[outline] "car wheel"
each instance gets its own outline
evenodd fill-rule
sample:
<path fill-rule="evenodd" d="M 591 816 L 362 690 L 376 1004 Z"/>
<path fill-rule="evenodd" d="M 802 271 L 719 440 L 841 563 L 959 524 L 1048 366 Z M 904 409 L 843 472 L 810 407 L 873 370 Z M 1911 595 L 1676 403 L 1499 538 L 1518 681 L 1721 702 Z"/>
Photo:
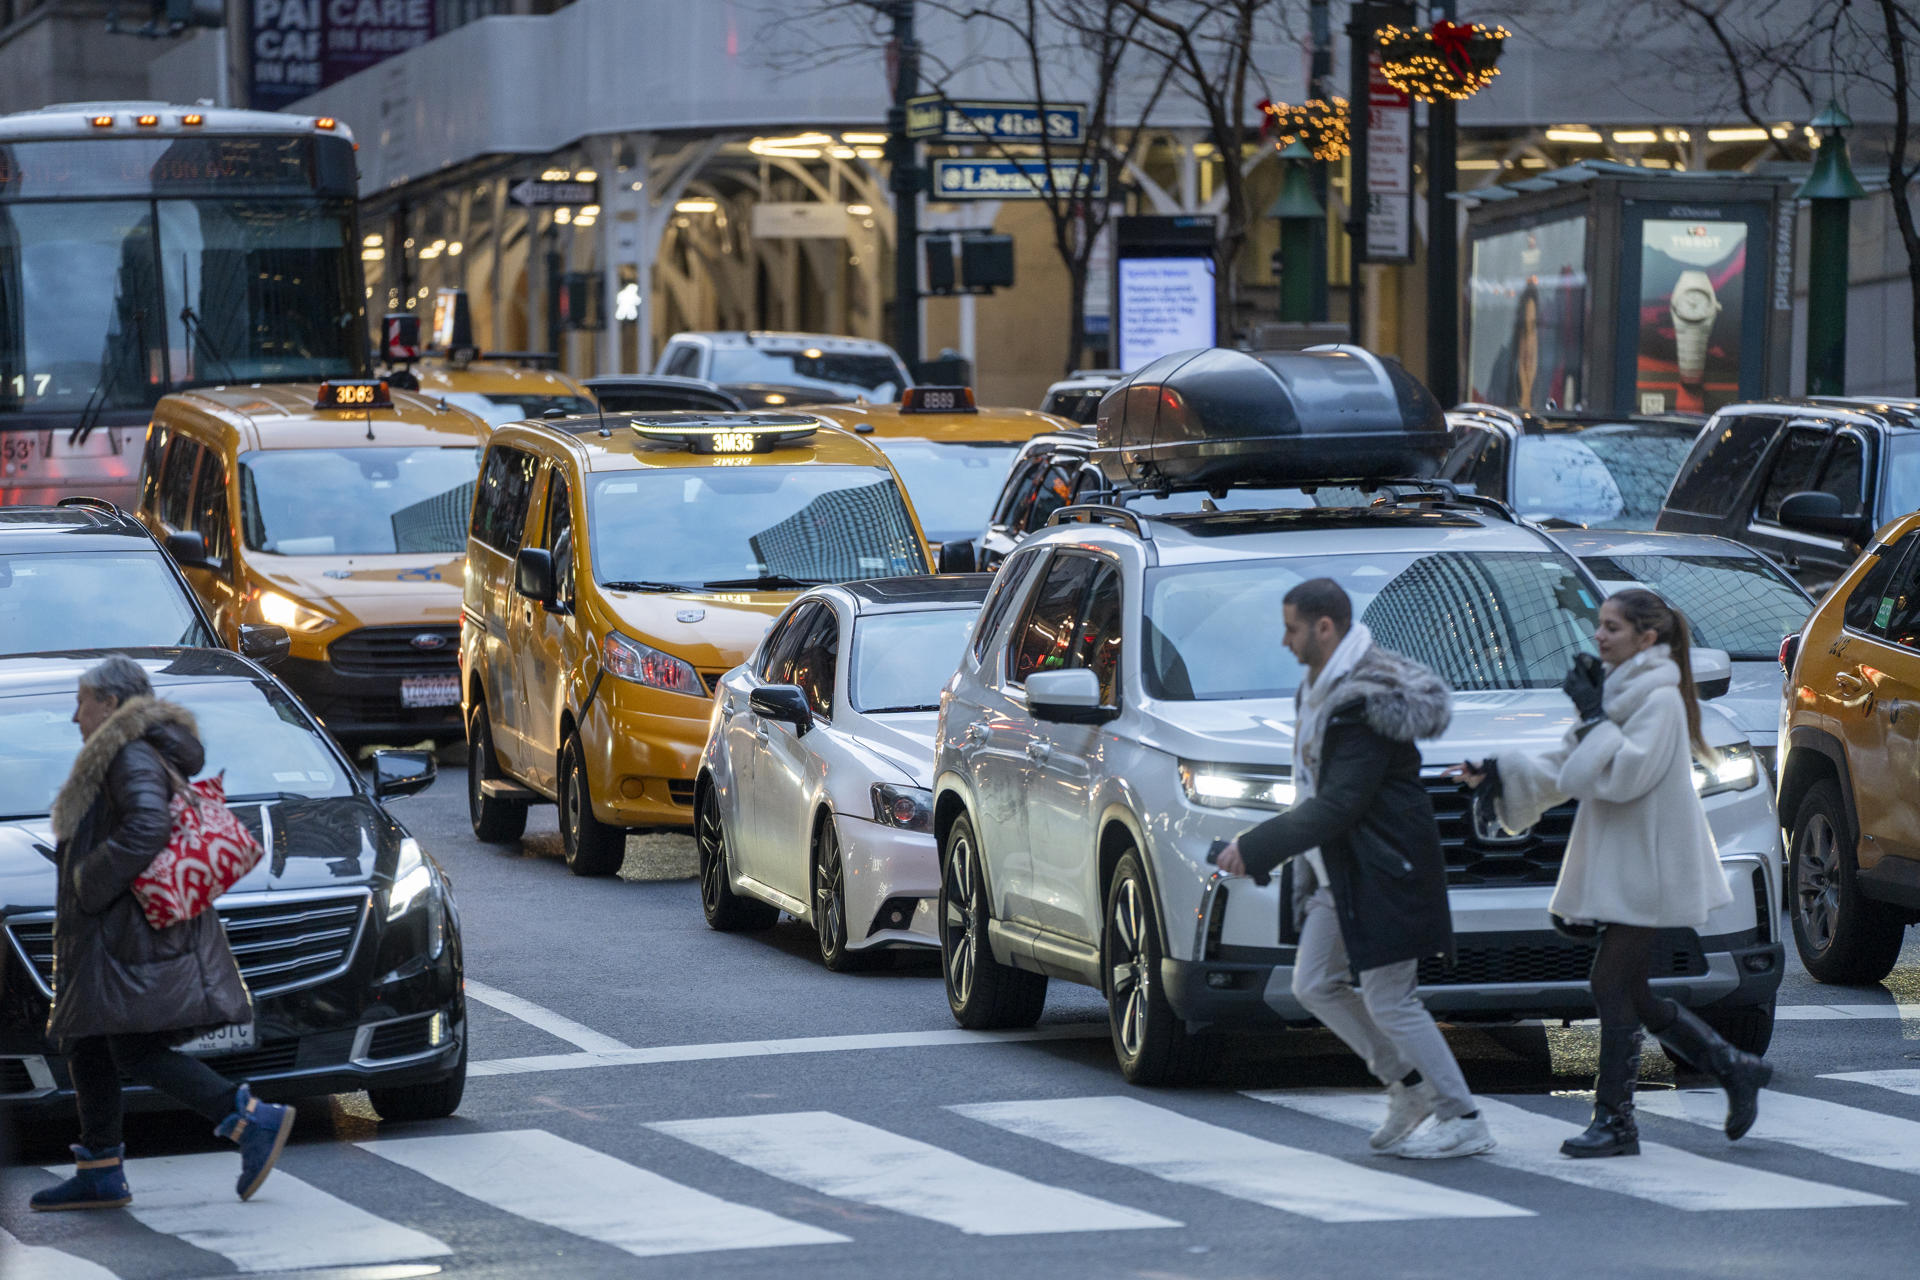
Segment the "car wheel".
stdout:
<path fill-rule="evenodd" d="M 1162 983 L 1160 931 L 1150 886 L 1137 854 L 1130 851 L 1119 860 L 1108 894 L 1102 950 L 1105 995 L 1108 1002 L 1111 1039 L 1123 1074 L 1130 1083 L 1141 1085 L 1179 1084 L 1196 1077 L 1202 1065 L 1201 1038 L 1191 1034 L 1166 999 Z"/>
<path fill-rule="evenodd" d="M 1789 878 L 1792 888 L 1792 924 L 1797 948 L 1808 973 L 1823 984 L 1873 984 L 1888 976 L 1897 961 L 1904 936 L 1904 920 L 1885 905 L 1867 899 L 1859 889 L 1854 840 L 1849 836 L 1844 803 L 1838 784 L 1828 778 L 1811 786 L 1798 810 L 1790 852 Z"/>
<path fill-rule="evenodd" d="M 493 752 L 488 715 L 483 697 L 477 699 L 468 727 L 468 797 L 471 826 L 476 838 L 484 843 L 505 844 L 516 842 L 524 834 L 528 807 L 526 802 L 485 796 L 480 785 L 483 781 L 502 777 Z"/>
<path fill-rule="evenodd" d="M 844 862 L 835 822 L 830 815 L 820 825 L 813 844 L 812 915 L 823 965 L 831 971 L 845 972 L 860 968 L 870 952 L 848 950 Z"/>
<path fill-rule="evenodd" d="M 1697 1010 L 1697 1016 L 1735 1048 L 1754 1055 L 1764 1055 L 1771 1041 L 1775 1019 L 1774 1004 L 1769 1005 Z"/>
<path fill-rule="evenodd" d="M 1047 977 L 998 963 L 993 956 L 986 931 L 990 913 L 979 849 L 968 817 L 957 818 L 948 832 L 942 857 L 942 879 L 938 905 L 943 976 L 951 1013 L 960 1026 L 970 1029 L 996 1029 L 1030 1027 L 1038 1020 L 1046 999 Z"/>
<path fill-rule="evenodd" d="M 404 1122 L 440 1119 L 453 1115 L 462 1101 L 467 1075 L 468 1060 L 467 1045 L 463 1042 L 459 1058 L 453 1072 L 442 1080 L 404 1086 L 368 1088 L 368 1097 L 382 1122 Z"/>
<path fill-rule="evenodd" d="M 721 817 L 716 787 L 710 784 L 702 788 L 696 820 L 696 838 L 703 913 L 708 926 L 717 931 L 764 930 L 777 922 L 778 908 L 741 896 L 733 891 L 727 853 L 728 843 Z"/>
<path fill-rule="evenodd" d="M 566 863 L 570 871 L 579 876 L 605 876 L 615 874 L 624 862 L 626 835 L 625 829 L 604 824 L 594 816 L 582 752 L 577 735 L 569 733 L 563 748 L 561 766 L 561 836 Z"/>

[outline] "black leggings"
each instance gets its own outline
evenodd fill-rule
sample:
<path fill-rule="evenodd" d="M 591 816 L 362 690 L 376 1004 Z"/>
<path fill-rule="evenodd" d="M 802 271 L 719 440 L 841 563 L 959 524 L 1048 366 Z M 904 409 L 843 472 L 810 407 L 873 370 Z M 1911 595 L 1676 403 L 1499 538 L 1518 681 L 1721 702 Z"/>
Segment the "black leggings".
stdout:
<path fill-rule="evenodd" d="M 1658 932 L 1655 928 L 1606 923 L 1602 928 L 1598 950 L 1590 974 L 1590 985 L 1603 1027 L 1645 1027 L 1656 1034 L 1668 1028 L 1677 1013 L 1672 1002 L 1653 993 L 1649 984 L 1652 950 Z"/>
<path fill-rule="evenodd" d="M 94 1152 L 123 1144 L 121 1074 L 168 1095 L 217 1124 L 232 1112 L 237 1087 L 201 1061 L 168 1046 L 176 1033 L 162 1032 L 81 1038 L 75 1041 L 67 1059 L 81 1125 L 81 1145 Z"/>

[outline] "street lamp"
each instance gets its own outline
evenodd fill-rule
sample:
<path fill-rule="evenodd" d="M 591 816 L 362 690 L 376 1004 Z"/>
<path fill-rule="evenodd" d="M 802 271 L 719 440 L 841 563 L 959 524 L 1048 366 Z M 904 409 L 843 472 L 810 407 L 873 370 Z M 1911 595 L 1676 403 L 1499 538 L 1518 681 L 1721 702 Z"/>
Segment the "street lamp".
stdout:
<path fill-rule="evenodd" d="M 1314 155 L 1303 139 L 1298 136 L 1278 153 L 1285 170 L 1279 195 L 1266 214 L 1279 222 L 1279 247 L 1274 257 L 1279 289 L 1279 320 L 1290 322 L 1306 322 L 1314 319 L 1314 244 L 1325 217 L 1325 209 L 1314 196 L 1309 169 Z"/>
<path fill-rule="evenodd" d="M 1849 258 L 1849 204 L 1866 194 L 1851 170 L 1844 131 L 1853 123 L 1836 102 L 1831 102 L 1809 125 L 1821 136 L 1814 167 L 1795 195 L 1811 203 L 1806 381 L 1809 395 L 1839 395 L 1844 388 Z"/>

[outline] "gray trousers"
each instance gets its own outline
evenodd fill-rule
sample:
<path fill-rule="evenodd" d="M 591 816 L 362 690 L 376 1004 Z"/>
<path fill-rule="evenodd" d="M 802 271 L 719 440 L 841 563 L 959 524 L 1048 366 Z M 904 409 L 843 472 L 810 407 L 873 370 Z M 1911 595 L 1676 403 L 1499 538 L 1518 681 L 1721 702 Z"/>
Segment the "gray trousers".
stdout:
<path fill-rule="evenodd" d="M 1292 992 L 1300 1002 L 1365 1061 L 1372 1075 L 1389 1084 L 1417 1070 L 1439 1097 L 1434 1114 L 1441 1119 L 1459 1117 L 1477 1109 L 1460 1068 L 1433 1019 L 1417 995 L 1417 961 L 1409 960 L 1362 971 L 1359 989 L 1352 984 L 1350 962 L 1330 889 L 1319 887 L 1308 900 L 1292 977 Z"/>

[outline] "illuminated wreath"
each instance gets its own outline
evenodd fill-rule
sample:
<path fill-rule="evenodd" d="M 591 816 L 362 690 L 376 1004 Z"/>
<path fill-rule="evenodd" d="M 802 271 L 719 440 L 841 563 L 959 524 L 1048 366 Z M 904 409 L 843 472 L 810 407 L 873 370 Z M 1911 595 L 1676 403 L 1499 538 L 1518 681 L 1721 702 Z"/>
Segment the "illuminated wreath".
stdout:
<path fill-rule="evenodd" d="M 1466 101 L 1499 74 L 1496 64 L 1509 33 L 1505 28 L 1440 21 L 1427 30 L 1387 26 L 1378 32 L 1383 75 L 1395 88 L 1429 103 L 1443 100 Z"/>
<path fill-rule="evenodd" d="M 1350 153 L 1350 133 L 1347 100 L 1337 96 L 1330 99 L 1311 99 L 1299 105 L 1262 101 L 1259 105 L 1266 117 L 1262 131 L 1271 135 L 1277 148 L 1284 148 L 1296 140 L 1304 141 L 1317 161 L 1338 162 Z"/>

